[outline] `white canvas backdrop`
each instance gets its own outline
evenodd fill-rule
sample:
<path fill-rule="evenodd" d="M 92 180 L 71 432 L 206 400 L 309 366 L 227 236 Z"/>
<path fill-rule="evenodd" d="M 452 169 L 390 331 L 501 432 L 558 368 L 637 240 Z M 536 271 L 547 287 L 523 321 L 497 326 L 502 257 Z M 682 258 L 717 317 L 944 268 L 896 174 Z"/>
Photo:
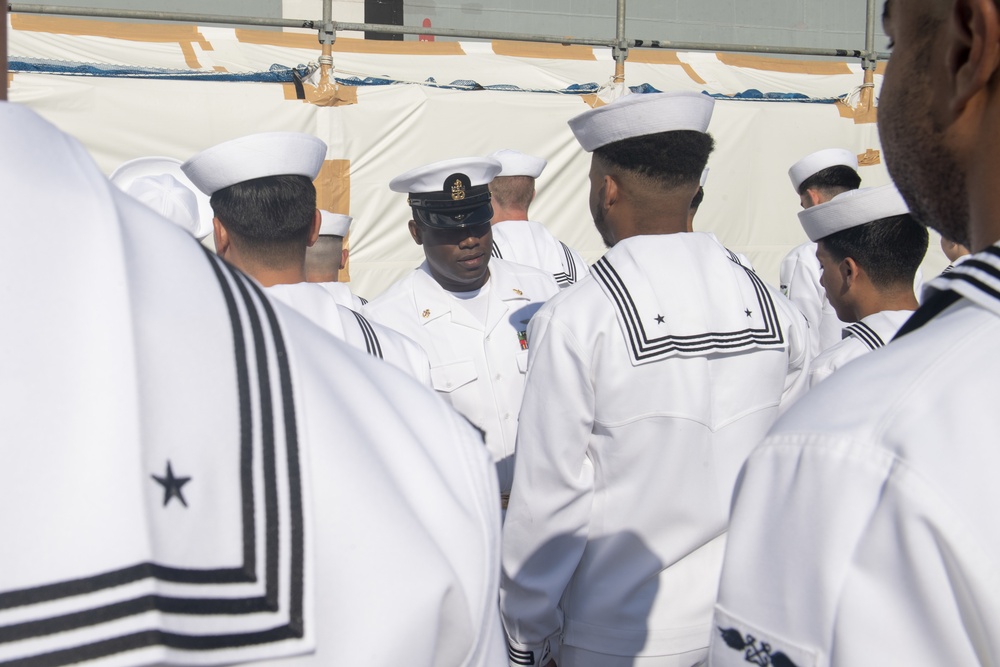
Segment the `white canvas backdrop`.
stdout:
<path fill-rule="evenodd" d="M 254 132 L 278 130 L 309 132 L 329 143 L 328 159 L 350 160 L 351 274 L 354 291 L 371 299 L 420 262 L 423 256 L 406 231 L 409 214 L 404 195 L 389 192 L 388 180 L 403 171 L 430 161 L 512 148 L 546 158 L 550 163 L 538 182 L 538 195 L 530 214 L 591 261 L 605 250 L 593 228 L 587 203 L 589 155 L 579 149 L 565 121 L 587 109 L 590 96 L 538 92 L 442 89 L 417 83 L 358 87 L 356 104 L 325 108 L 288 97 L 281 84 L 174 80 L 16 73 L 11 81 L 10 100 L 30 106 L 84 143 L 107 174 L 126 160 L 146 155 L 165 155 L 184 159 L 215 143 Z M 795 217 L 800 205 L 787 177 L 787 166 L 811 151 L 836 145 L 860 153 L 880 149 L 876 125 L 844 117 L 836 105 L 794 102 L 718 100 L 710 129 L 716 141 L 704 203 L 694 225 L 713 232 L 729 247 L 748 256 L 765 279 L 776 284 L 778 264 L 787 251 L 806 239 Z M 573 48 L 573 57 L 501 56 L 491 43 L 460 43 L 452 54 L 440 54 L 441 46 L 407 43 L 408 53 L 364 53 L 369 46 L 361 40 L 339 40 L 334 60 L 338 76 L 385 77 L 408 82 L 470 80 L 484 85 L 507 84 L 527 89 L 561 89 L 573 84 L 607 83 L 614 67 L 608 50 Z M 862 80 L 861 68 L 850 64 L 831 74 L 830 68 L 817 66 L 817 73 L 727 64 L 714 54 L 680 53 L 673 64 L 629 63 L 626 69 L 626 85 L 648 84 L 662 90 L 689 89 L 730 96 L 750 89 L 828 98 L 855 93 Z M 180 44 L 77 34 L 80 30 L 22 30 L 12 21 L 10 57 L 192 70 Z M 316 59 L 319 47 L 250 43 L 232 29 L 199 28 L 193 52 L 201 71 L 254 72 L 278 63 L 292 66 Z M 861 168 L 865 186 L 885 184 L 889 179 L 883 164 Z M 923 275 L 934 276 L 946 263 L 933 238 Z M 606 88 L 605 99 L 617 93 Z"/>

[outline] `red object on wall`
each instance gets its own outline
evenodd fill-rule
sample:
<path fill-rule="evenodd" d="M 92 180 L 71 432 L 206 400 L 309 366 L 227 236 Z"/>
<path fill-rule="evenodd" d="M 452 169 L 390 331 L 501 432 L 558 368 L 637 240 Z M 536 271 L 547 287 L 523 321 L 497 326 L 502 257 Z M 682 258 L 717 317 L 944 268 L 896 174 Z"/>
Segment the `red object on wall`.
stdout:
<path fill-rule="evenodd" d="M 421 34 L 419 37 L 419 41 L 434 42 L 435 40 L 435 35 L 425 35 Z M 430 18 L 425 18 L 422 22 L 422 27 L 428 28 L 432 26 Z"/>

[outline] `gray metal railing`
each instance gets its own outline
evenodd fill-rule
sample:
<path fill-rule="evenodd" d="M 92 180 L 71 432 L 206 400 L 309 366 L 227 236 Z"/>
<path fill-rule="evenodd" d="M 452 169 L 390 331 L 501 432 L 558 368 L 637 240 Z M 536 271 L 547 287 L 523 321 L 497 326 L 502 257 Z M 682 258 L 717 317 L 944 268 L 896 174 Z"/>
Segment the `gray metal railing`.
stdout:
<path fill-rule="evenodd" d="M 40 14 L 163 22 L 174 22 L 306 29 L 317 30 L 320 43 L 324 45 L 324 55 L 329 56 L 328 47 L 335 40 L 337 32 L 352 31 L 385 34 L 411 34 L 473 39 L 503 40 L 612 48 L 616 63 L 616 79 L 623 80 L 625 63 L 629 49 L 659 49 L 792 55 L 860 60 L 866 71 L 873 71 L 879 60 L 887 60 L 889 53 L 875 51 L 876 0 L 867 0 L 865 43 L 862 49 L 837 49 L 717 43 L 686 42 L 666 40 L 629 39 L 626 35 L 626 0 L 616 0 L 616 36 L 610 39 L 584 38 L 562 35 L 546 35 L 506 32 L 345 22 L 335 21 L 332 17 L 332 0 L 323 0 L 322 19 L 284 19 L 173 12 L 69 7 L 65 6 L 11 3 L 7 6 L 11 13 Z"/>

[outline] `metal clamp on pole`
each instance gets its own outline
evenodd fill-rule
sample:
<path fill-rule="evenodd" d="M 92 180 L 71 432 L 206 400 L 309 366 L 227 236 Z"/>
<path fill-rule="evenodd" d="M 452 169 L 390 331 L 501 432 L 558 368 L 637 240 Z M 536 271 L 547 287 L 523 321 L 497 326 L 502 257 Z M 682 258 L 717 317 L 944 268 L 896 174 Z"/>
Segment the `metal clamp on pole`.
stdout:
<path fill-rule="evenodd" d="M 620 46 L 613 46 L 612 51 L 615 61 L 615 65 L 614 84 L 620 84 L 625 82 L 625 65 L 628 55 L 628 48 Z"/>
<path fill-rule="evenodd" d="M 324 45 L 333 45 L 336 40 L 336 24 L 332 21 L 326 21 L 318 28 L 318 39 L 320 44 Z"/>

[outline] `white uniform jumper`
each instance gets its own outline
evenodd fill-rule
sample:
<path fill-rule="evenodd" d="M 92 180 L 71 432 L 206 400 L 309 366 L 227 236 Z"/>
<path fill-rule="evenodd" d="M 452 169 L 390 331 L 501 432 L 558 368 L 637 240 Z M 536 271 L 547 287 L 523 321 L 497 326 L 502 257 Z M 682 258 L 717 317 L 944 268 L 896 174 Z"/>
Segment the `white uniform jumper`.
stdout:
<path fill-rule="evenodd" d="M 557 239 L 540 223 L 533 221 L 517 221 L 509 220 L 492 225 L 493 239 L 492 256 L 510 261 L 535 267 L 551 273 L 561 289 L 573 284 L 579 279 L 588 274 L 590 268 L 578 253 Z"/>
<path fill-rule="evenodd" d="M 396 330 L 417 342 L 426 352 L 430 360 L 431 385 L 461 413 L 486 433 L 486 443 L 497 464 L 502 494 L 510 490 L 518 414 L 521 405 L 528 354 L 527 323 L 545 301 L 559 291 L 551 276 L 537 269 L 492 258 L 489 264 L 490 277 L 485 323 L 435 281 L 425 263 L 365 306 L 364 313 L 374 321 Z"/>
<path fill-rule="evenodd" d="M 367 300 L 354 294 L 350 289 L 348 283 L 338 282 L 322 282 L 317 284 L 328 292 L 338 304 L 355 311 L 360 312 Z"/>
<path fill-rule="evenodd" d="M 732 487 L 741 464 L 775 419 L 782 404 L 797 397 L 805 388 L 809 341 L 805 320 L 787 300 L 745 267 L 709 233 L 692 233 L 633 237 L 620 242 L 593 266 L 592 277 L 555 296 L 534 318 L 529 333 L 532 347 L 520 427 L 513 489 L 505 524 L 501 607 L 509 639 L 511 664 L 545 664 L 547 648 L 558 643 L 618 656 L 662 656 L 706 649 L 722 556 Z"/>
<path fill-rule="evenodd" d="M 0 507 L 0 663 L 26 665 L 237 665 L 300 667 L 339 665 L 461 665 L 491 667 L 505 663 L 498 609 L 499 529 L 492 467 L 473 429 L 437 396 L 394 368 L 349 349 L 289 308 L 266 297 L 255 282 L 200 246 L 188 233 L 110 184 L 81 145 L 23 107 L 0 102 L 0 278 L 0 311 Z M 66 272 L 38 271 L 38 257 L 23 251 L 44 228 L 46 257 Z M 60 196 L 47 197 L 58 182 Z"/>
<path fill-rule="evenodd" d="M 1000 250 L 994 245 L 929 283 L 923 304 L 892 344 L 864 356 L 819 385 L 782 418 L 748 461 L 736 496 L 716 616 L 710 663 L 746 667 L 749 654 L 757 656 L 759 664 L 810 666 L 903 665 L 986 665 L 1000 662 L 1000 532 L 994 508 L 1000 507 L 1000 446 L 1000 412 L 993 389 L 1000 372 Z"/>
<path fill-rule="evenodd" d="M 840 341 L 842 329 L 848 325 L 839 319 L 820 282 L 821 265 L 816 257 L 817 243 L 807 242 L 792 249 L 781 262 L 779 272 L 781 290 L 802 313 L 812 329 L 816 344 L 815 352 L 819 353 Z"/>
<path fill-rule="evenodd" d="M 304 282 L 295 284 L 276 285 L 264 288 L 266 292 L 304 315 L 332 335 L 356 348 L 394 365 L 430 387 L 429 363 L 426 353 L 413 341 L 396 331 L 370 321 L 356 310 L 340 305 L 321 284 Z"/>
<path fill-rule="evenodd" d="M 914 311 L 906 310 L 902 311 L 883 311 L 875 313 L 845 327 L 842 333 L 843 339 L 825 350 L 813 360 L 809 374 L 809 386 L 812 387 L 828 377 L 848 362 L 883 346 L 892 340 L 901 326 L 907 321 Z"/>

